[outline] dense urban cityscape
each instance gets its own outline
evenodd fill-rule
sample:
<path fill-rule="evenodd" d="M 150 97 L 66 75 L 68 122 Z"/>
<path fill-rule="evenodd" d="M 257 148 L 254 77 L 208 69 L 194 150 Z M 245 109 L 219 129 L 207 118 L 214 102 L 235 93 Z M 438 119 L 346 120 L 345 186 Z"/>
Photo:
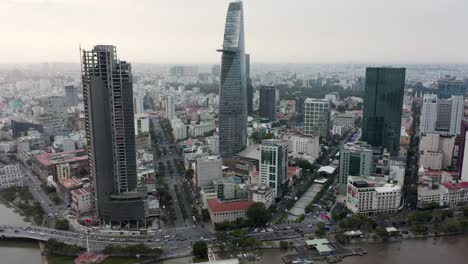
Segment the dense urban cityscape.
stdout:
<path fill-rule="evenodd" d="M 0 216 L 0 253 L 7 263 L 30 263 L 16 254 L 1 249 L 23 247 L 23 243 L 40 243 L 35 263 L 211 263 L 216 264 L 255 263 L 407 263 L 436 263 L 427 260 L 448 250 L 444 243 L 454 243 L 450 263 L 466 263 L 468 220 L 468 149 L 465 145 L 468 134 L 468 64 L 394 64 L 387 66 L 360 63 L 338 64 L 276 64 L 256 63 L 256 54 L 249 51 L 244 26 L 244 5 L 242 1 L 227 3 L 222 46 L 216 50 L 220 56 L 220 64 L 164 64 L 134 63 L 112 43 L 97 43 L 93 46 L 79 46 L 79 63 L 49 63 L 0 66 Z M 389 247 L 381 251 L 401 251 L 402 258 L 389 257 L 387 262 L 376 256 L 376 245 Z M 410 243 L 421 243 L 418 253 L 412 253 Z M 458 242 L 443 242 L 452 238 Z"/>

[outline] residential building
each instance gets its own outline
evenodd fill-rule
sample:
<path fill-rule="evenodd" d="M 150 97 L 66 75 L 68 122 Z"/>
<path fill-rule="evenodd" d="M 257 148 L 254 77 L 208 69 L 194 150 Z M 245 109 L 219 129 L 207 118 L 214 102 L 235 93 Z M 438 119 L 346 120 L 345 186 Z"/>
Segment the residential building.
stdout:
<path fill-rule="evenodd" d="M 219 124 L 220 152 L 223 156 L 236 154 L 245 148 L 247 140 L 247 89 L 244 36 L 243 2 L 231 2 L 228 9 L 225 28 L 223 48 L 217 51 L 222 52 L 219 114 Z"/>
<path fill-rule="evenodd" d="M 76 86 L 72 85 L 67 85 L 64 87 L 65 91 L 66 105 L 69 106 L 77 106 L 78 104 L 78 89 Z"/>
<path fill-rule="evenodd" d="M 131 66 L 128 62 L 118 60 L 115 46 L 107 45 L 97 45 L 90 51 L 82 51 L 82 69 L 83 99 L 85 103 L 86 132 L 88 144 L 88 153 L 91 171 L 90 172 L 94 190 L 94 208 L 97 220 L 100 224 L 125 226 L 133 227 L 145 224 L 145 194 L 137 190 L 137 178 L 134 119 L 133 94 Z"/>
<path fill-rule="evenodd" d="M 233 222 L 239 219 L 247 219 L 247 210 L 253 205 L 253 201 L 246 200 L 244 201 L 221 201 L 216 198 L 212 198 L 207 200 L 208 208 L 210 215 L 211 221 L 213 224 L 225 222 Z"/>
<path fill-rule="evenodd" d="M 276 88 L 274 87 L 267 86 L 263 86 L 259 88 L 260 94 L 260 99 L 259 116 L 263 118 L 266 118 L 270 120 L 276 120 L 277 105 L 276 104 Z"/>
<path fill-rule="evenodd" d="M 307 98 L 304 103 L 304 135 L 316 135 L 320 137 L 320 140 L 326 140 L 330 132 L 331 126 L 330 119 L 331 109 L 329 101 L 322 99 Z"/>
<path fill-rule="evenodd" d="M 355 214 L 370 215 L 381 213 L 394 213 L 402 208 L 402 190 L 401 185 L 382 177 L 360 176 L 348 176 L 346 207 Z"/>
<path fill-rule="evenodd" d="M 464 116 L 463 109 L 464 111 L 464 97 L 462 96 L 452 96 L 450 100 L 451 100 L 451 109 L 450 126 L 449 133 L 452 135 L 460 135 L 462 120 Z"/>
<path fill-rule="evenodd" d="M 222 179 L 223 175 L 222 174 L 222 159 L 218 156 L 205 156 L 207 157 L 197 158 L 196 167 L 196 173 L 195 177 L 196 181 L 196 186 L 203 188 L 213 188 L 213 181 L 217 180 Z"/>
<path fill-rule="evenodd" d="M 187 128 L 185 124 L 178 118 L 176 118 L 171 121 L 172 130 L 173 128 L 174 138 L 176 140 L 181 140 L 186 138 L 187 136 Z"/>
<path fill-rule="evenodd" d="M 283 196 L 284 191 L 286 187 L 288 172 L 288 143 L 284 141 L 273 139 L 268 140 L 264 140 L 260 146 L 260 153 L 261 151 L 260 160 L 260 185 L 264 185 L 268 186 L 272 188 L 276 197 L 278 198 Z"/>
<path fill-rule="evenodd" d="M 378 68 L 370 67 L 366 69 L 366 80 L 364 102 L 364 111 L 362 131 L 362 140 L 375 147 L 383 147 L 389 151 L 391 155 L 398 155 L 400 144 L 400 136 L 402 112 L 406 68 Z"/>
<path fill-rule="evenodd" d="M 75 212 L 79 215 L 85 214 L 91 212 L 93 208 L 93 193 L 92 188 L 88 187 L 77 189 L 71 191 L 71 206 Z"/>
<path fill-rule="evenodd" d="M 14 164 L 6 165 L 0 165 L 0 190 L 12 187 L 18 187 L 23 186 L 23 174 L 21 171 L 18 163 Z"/>
<path fill-rule="evenodd" d="M 137 117 L 134 119 L 135 125 L 135 134 L 136 136 L 143 133 L 149 133 L 150 131 L 150 119 L 147 117 Z"/>
<path fill-rule="evenodd" d="M 420 166 L 427 168 L 431 170 L 439 170 L 447 168 L 452 166 L 453 151 L 455 146 L 455 136 L 438 134 L 439 133 L 429 133 L 423 134 L 421 136 L 419 148 L 420 154 Z"/>
<path fill-rule="evenodd" d="M 449 98 L 454 95 L 459 96 L 463 96 L 465 93 L 465 84 L 463 80 L 457 80 L 455 76 L 446 75 L 438 81 L 437 86 L 437 94 L 438 94 L 440 98 Z"/>
<path fill-rule="evenodd" d="M 175 114 L 175 104 L 174 99 L 172 96 L 168 96 L 167 95 L 165 104 L 166 108 L 166 118 L 171 121 L 172 120 L 176 117 Z"/>
<path fill-rule="evenodd" d="M 372 171 L 373 155 L 373 151 L 372 147 L 364 142 L 357 142 L 355 143 L 348 143 L 342 146 L 340 150 L 340 166 L 338 184 L 339 182 L 339 188 L 341 192 L 344 192 L 348 183 L 348 176 L 366 176 L 371 175 Z"/>
<path fill-rule="evenodd" d="M 143 96 L 135 95 L 134 94 L 133 101 L 133 105 L 134 109 L 133 110 L 135 115 L 141 114 L 144 113 L 144 100 Z"/>

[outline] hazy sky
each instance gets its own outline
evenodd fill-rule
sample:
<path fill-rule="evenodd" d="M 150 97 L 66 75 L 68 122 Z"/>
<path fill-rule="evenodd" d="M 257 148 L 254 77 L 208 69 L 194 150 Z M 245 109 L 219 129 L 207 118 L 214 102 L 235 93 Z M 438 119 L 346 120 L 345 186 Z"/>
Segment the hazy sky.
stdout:
<path fill-rule="evenodd" d="M 246 51 L 252 54 L 252 62 L 305 62 L 309 63 L 330 62 L 447 62 L 468 63 L 468 0 L 245 0 L 244 5 L 246 40 Z M 89 49 L 96 44 L 112 44 L 117 46 L 119 57 L 131 62 L 172 63 L 211 63 L 220 61 L 220 54 L 215 51 L 222 43 L 225 17 L 229 1 L 225 0 L 0 0 L 0 63 L 57 61 L 79 62 L 78 46 Z"/>

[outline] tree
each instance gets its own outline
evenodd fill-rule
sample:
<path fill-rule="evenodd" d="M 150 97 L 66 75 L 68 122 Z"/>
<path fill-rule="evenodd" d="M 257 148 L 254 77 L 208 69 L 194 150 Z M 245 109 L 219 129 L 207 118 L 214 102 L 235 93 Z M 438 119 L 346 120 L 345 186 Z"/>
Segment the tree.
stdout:
<path fill-rule="evenodd" d="M 56 219 L 55 228 L 55 229 L 60 230 L 69 230 L 70 228 L 69 221 L 66 219 Z"/>
<path fill-rule="evenodd" d="M 280 241 L 279 245 L 280 243 L 280 248 L 283 249 L 288 249 L 289 244 L 288 243 L 287 241 Z"/>
<path fill-rule="evenodd" d="M 252 205 L 247 211 L 247 216 L 251 221 L 254 226 L 264 226 L 271 218 L 271 214 L 267 209 L 263 203 L 259 202 L 257 202 Z"/>
<path fill-rule="evenodd" d="M 319 236 L 324 236 L 326 232 L 325 226 L 326 226 L 324 222 L 318 222 L 317 225 L 317 229 L 315 230 L 315 234 Z"/>
<path fill-rule="evenodd" d="M 194 243 L 192 252 L 194 257 L 205 259 L 208 257 L 208 250 L 206 242 L 202 241 L 198 241 Z"/>
<path fill-rule="evenodd" d="M 202 221 L 206 222 L 210 220 L 210 215 L 208 209 L 202 209 L 201 213 Z"/>

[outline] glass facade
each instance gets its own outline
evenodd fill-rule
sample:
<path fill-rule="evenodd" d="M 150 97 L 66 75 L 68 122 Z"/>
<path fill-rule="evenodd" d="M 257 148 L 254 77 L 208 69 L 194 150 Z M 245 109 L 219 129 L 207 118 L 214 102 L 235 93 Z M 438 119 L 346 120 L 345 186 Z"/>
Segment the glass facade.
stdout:
<path fill-rule="evenodd" d="M 233 2 L 229 4 L 226 20 L 223 49 L 219 50 L 222 54 L 221 71 L 220 96 L 219 119 L 219 128 L 220 152 L 223 156 L 236 154 L 245 148 L 247 139 L 247 90 L 246 69 L 244 39 L 243 10 L 243 6 L 242 2 Z"/>
<path fill-rule="evenodd" d="M 362 132 L 363 140 L 369 144 L 376 147 L 384 147 L 393 155 L 397 155 L 399 150 L 400 142 L 401 121 L 406 68 L 366 68 L 366 77 L 364 103 L 364 112 Z"/>

